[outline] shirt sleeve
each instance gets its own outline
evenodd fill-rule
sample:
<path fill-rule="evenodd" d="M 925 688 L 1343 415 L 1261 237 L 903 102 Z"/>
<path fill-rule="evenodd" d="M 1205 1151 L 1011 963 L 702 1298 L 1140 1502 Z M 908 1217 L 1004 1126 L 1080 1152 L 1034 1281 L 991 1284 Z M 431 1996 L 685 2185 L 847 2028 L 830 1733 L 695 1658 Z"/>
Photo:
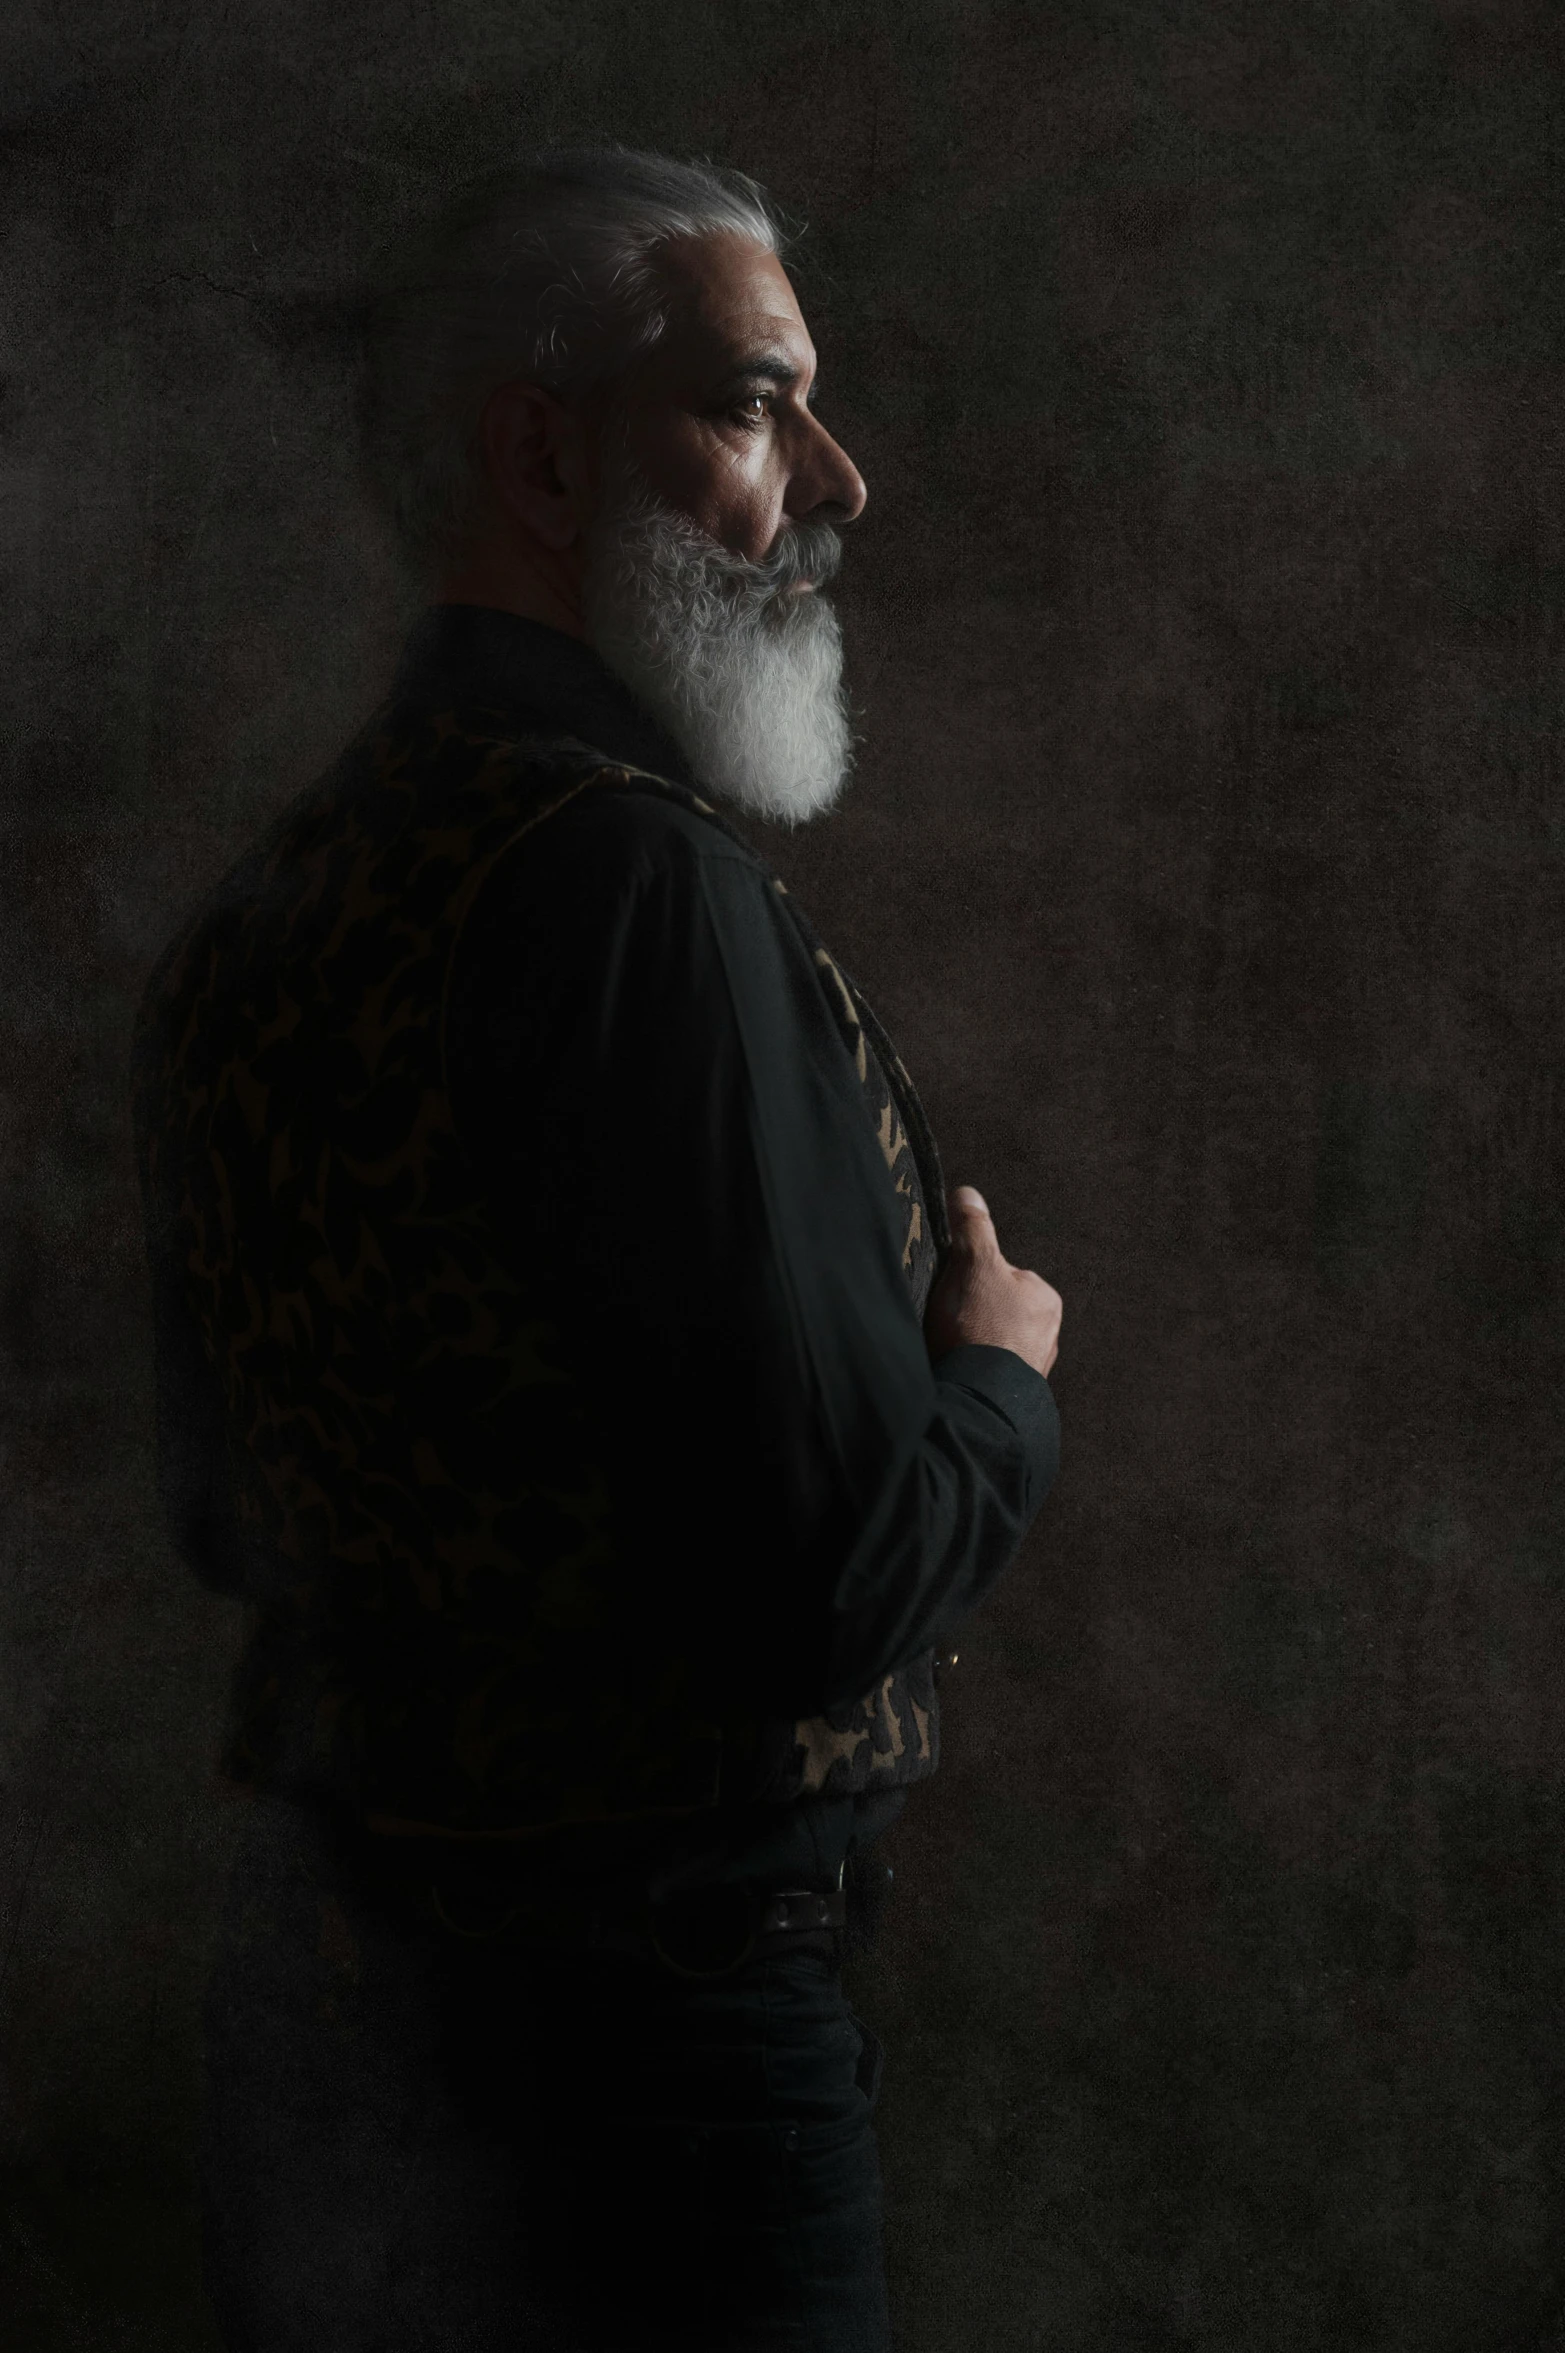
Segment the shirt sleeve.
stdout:
<path fill-rule="evenodd" d="M 717 1674 L 742 1674 L 759 1705 L 808 1712 L 853 1698 L 953 1629 L 1010 1562 L 1055 1473 L 1058 1425 L 1047 1381 L 1009 1350 L 963 1346 L 932 1364 L 902 1269 L 900 1211 L 854 1070 L 801 939 L 763 869 L 713 826 L 657 796 L 603 790 L 586 795 L 502 863 L 470 914 L 450 980 L 446 1054 L 455 1117 L 485 1171 L 494 1214 L 587 1395 L 622 1536 L 646 1562 L 637 1586 L 662 1624 L 676 1622 Z"/>

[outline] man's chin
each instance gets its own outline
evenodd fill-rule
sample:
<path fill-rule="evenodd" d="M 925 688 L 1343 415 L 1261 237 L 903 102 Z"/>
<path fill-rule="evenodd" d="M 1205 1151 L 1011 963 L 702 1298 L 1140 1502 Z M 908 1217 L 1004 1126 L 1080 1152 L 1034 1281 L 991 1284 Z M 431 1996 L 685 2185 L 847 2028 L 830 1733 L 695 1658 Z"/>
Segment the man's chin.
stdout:
<path fill-rule="evenodd" d="M 797 642 L 829 636 L 840 644 L 840 625 L 832 600 L 825 590 L 811 582 L 776 591 L 762 615 L 761 635 L 769 638 Z"/>

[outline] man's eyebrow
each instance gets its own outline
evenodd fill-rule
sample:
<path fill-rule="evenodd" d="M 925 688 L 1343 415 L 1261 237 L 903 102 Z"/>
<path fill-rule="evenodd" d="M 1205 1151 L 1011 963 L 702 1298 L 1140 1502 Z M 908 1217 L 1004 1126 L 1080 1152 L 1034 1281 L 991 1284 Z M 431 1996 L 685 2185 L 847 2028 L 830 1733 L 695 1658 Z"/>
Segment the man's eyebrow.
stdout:
<path fill-rule="evenodd" d="M 725 394 L 743 383 L 765 382 L 785 390 L 800 382 L 802 372 L 786 353 L 768 350 L 750 354 L 727 371 L 720 388 Z M 813 403 L 817 385 L 813 380 L 807 400 Z"/>

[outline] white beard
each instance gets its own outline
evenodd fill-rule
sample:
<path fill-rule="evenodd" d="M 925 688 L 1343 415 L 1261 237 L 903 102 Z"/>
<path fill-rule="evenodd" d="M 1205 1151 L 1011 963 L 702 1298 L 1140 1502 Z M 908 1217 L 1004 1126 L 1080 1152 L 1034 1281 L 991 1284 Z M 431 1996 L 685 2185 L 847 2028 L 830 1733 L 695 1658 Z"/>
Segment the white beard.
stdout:
<path fill-rule="evenodd" d="M 789 528 L 767 560 L 755 565 L 725 549 L 633 478 L 588 535 L 583 613 L 593 647 L 681 748 L 697 781 L 709 791 L 758 816 L 797 827 L 834 806 L 852 767 L 852 743 L 842 683 L 841 631 L 837 615 L 818 590 L 793 590 L 792 580 L 832 578 L 840 560 L 840 540 L 830 525 L 807 521 Z"/>

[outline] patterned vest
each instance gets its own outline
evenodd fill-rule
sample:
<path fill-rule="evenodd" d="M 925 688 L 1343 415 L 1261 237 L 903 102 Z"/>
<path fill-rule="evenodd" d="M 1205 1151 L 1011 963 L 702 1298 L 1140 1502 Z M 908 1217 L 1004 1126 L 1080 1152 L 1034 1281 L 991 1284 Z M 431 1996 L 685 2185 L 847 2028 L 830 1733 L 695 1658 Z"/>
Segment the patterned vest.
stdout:
<path fill-rule="evenodd" d="M 751 849 L 696 792 L 558 738 L 519 742 L 482 712 L 431 716 L 392 704 L 235 871 L 153 975 L 138 1032 L 136 1127 L 150 1226 L 222 1387 L 235 1508 L 259 1563 L 227 1767 L 237 1778 L 333 1793 L 382 1829 L 510 1838 L 575 1823 L 695 1813 L 721 1803 L 842 1794 L 924 1778 L 939 1762 L 933 1657 L 919 1656 L 858 1701 L 802 1721 L 767 1720 L 696 1689 L 682 1659 L 626 1639 L 628 1583 L 587 1413 L 549 1325 L 496 1245 L 480 1173 L 454 1127 L 443 1068 L 444 991 L 463 919 L 498 858 L 580 792 L 614 786 L 668 796 Z M 919 1315 L 948 1239 L 938 1158 L 910 1079 L 869 1008 L 775 878 L 771 884 L 808 945 L 905 1214 L 904 1271 Z"/>

